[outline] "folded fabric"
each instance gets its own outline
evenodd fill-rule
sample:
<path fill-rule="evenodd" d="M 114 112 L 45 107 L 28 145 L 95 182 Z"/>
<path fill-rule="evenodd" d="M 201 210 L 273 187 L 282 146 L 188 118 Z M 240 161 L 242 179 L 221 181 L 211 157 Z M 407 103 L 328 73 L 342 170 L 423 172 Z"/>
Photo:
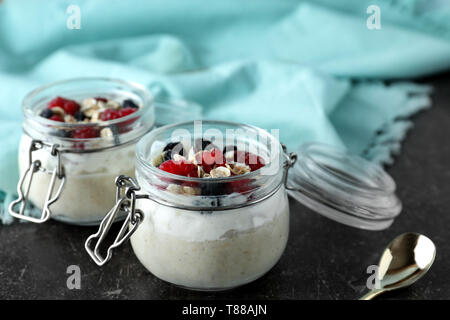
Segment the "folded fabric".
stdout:
<path fill-rule="evenodd" d="M 395 83 L 388 86 L 375 80 L 422 76 L 450 68 L 450 43 L 446 32 L 436 33 L 450 27 L 448 16 L 450 5 L 415 0 L 410 8 L 394 1 L 379 1 L 382 19 L 381 30 L 369 30 L 366 25 L 368 1 L 330 1 L 320 0 L 307 2 L 267 0 L 254 2 L 230 1 L 87 1 L 77 0 L 50 2 L 17 0 L 5 0 L 0 6 L 0 135 L 0 187 L 3 206 L 0 217 L 4 223 L 12 221 L 6 212 L 7 200 L 13 196 L 18 178 L 17 165 L 17 148 L 21 130 L 21 101 L 26 93 L 40 85 L 61 79 L 89 76 L 113 77 L 139 82 L 151 90 L 157 96 L 174 96 L 192 100 L 203 106 L 204 117 L 250 123 L 266 129 L 280 129 L 280 139 L 293 149 L 305 142 L 316 141 L 346 147 L 351 151 L 381 163 L 392 163 L 392 154 L 399 152 L 400 143 L 411 124 L 405 117 L 431 105 L 429 97 L 430 88 L 409 83 Z M 66 11 L 70 5 L 79 5 L 81 29 L 67 29 L 66 20 L 71 16 Z M 433 29 L 425 22 L 433 21 Z"/>

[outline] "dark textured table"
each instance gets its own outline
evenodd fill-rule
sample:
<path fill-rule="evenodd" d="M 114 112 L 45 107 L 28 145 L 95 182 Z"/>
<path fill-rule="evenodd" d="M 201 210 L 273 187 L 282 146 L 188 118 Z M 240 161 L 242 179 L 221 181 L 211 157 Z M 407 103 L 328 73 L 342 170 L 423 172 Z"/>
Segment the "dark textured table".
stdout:
<path fill-rule="evenodd" d="M 188 291 L 166 283 L 151 275 L 138 261 L 128 244 L 118 249 L 110 263 L 100 268 L 90 261 L 84 249 L 84 240 L 97 228 L 82 228 L 51 221 L 43 225 L 17 222 L 10 226 L 0 226 L 0 299 L 230 299 L 354 299 L 363 294 L 367 277 L 366 270 L 367 266 L 378 263 L 379 257 L 385 246 L 398 234 L 410 231 L 423 233 L 431 238 L 437 246 L 437 257 L 434 265 L 428 274 L 412 287 L 380 296 L 385 299 L 450 299 L 450 141 L 450 73 L 420 81 L 434 85 L 433 108 L 414 117 L 415 129 L 410 132 L 403 146 L 403 150 L 393 167 L 388 170 L 397 182 L 399 195 L 404 205 L 403 212 L 388 230 L 376 232 L 364 231 L 341 225 L 312 212 L 291 199 L 291 214 L 290 237 L 286 251 L 277 265 L 264 277 L 246 286 L 220 293 L 205 293 Z M 81 290 L 69 290 L 66 285 L 67 277 L 66 270 L 69 265 L 79 265 L 81 269 Z"/>

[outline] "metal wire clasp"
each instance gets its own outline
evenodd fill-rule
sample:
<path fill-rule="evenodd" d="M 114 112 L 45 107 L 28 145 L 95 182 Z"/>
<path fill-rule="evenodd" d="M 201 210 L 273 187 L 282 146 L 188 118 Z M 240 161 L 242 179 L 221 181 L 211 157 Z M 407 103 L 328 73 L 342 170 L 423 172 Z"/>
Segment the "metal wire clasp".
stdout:
<path fill-rule="evenodd" d="M 293 152 L 289 153 L 287 152 L 287 148 L 285 144 L 281 144 L 283 149 L 284 154 L 286 158 L 286 160 L 284 164 L 284 170 L 283 183 L 285 187 L 286 190 L 300 191 L 296 188 L 288 186 L 288 177 L 289 169 L 294 166 L 297 160 L 297 154 Z"/>
<path fill-rule="evenodd" d="M 85 248 L 90 256 L 98 266 L 102 266 L 112 258 L 112 250 L 121 245 L 127 240 L 128 240 L 135 231 L 142 220 L 143 215 L 141 211 L 135 208 L 135 203 L 137 198 L 136 191 L 140 190 L 140 188 L 134 180 L 128 176 L 121 175 L 116 178 L 116 203 L 113 208 L 109 211 L 100 224 L 99 229 L 96 233 L 88 237 L 85 243 Z M 120 230 L 113 243 L 108 247 L 105 258 L 100 252 L 100 247 L 107 235 L 120 210 L 127 212 L 127 216 Z M 98 238 L 94 248 L 95 249 L 91 249 L 91 243 Z"/>
<path fill-rule="evenodd" d="M 14 217 L 36 223 L 42 223 L 48 220 L 51 216 L 50 205 L 59 199 L 66 180 L 61 160 L 61 155 L 58 149 L 59 145 L 55 144 L 47 144 L 38 140 L 32 140 L 29 150 L 29 166 L 21 176 L 17 186 L 18 199 L 10 203 L 8 210 L 10 214 Z M 41 218 L 36 218 L 24 215 L 24 211 L 28 200 L 28 196 L 31 188 L 32 178 L 37 171 L 47 172 L 49 169 L 43 168 L 40 160 L 33 160 L 32 156 L 33 152 L 44 148 L 45 147 L 49 147 L 51 156 L 57 158 L 57 163 L 56 168 L 51 171 L 51 177 L 47 193 L 42 210 Z M 55 186 L 56 178 L 58 178 L 61 182 L 54 196 L 53 194 Z M 20 202 L 20 207 L 19 211 L 15 211 L 15 206 L 19 204 Z M 22 191 L 25 184 L 25 193 Z"/>

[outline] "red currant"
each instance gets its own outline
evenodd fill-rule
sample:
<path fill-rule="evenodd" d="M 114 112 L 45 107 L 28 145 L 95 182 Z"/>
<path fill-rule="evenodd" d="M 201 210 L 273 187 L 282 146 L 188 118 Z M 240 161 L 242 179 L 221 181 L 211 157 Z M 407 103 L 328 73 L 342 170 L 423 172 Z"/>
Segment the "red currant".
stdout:
<path fill-rule="evenodd" d="M 179 161 L 172 160 L 168 160 L 159 165 L 159 169 L 173 174 L 190 177 L 198 177 L 198 170 L 196 165 L 188 161 L 184 160 L 177 160 Z"/>

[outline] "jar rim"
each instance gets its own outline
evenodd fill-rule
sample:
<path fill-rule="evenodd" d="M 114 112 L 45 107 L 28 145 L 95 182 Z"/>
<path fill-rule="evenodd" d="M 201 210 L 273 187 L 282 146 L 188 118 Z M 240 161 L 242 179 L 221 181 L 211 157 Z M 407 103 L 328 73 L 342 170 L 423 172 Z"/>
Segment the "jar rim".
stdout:
<path fill-rule="evenodd" d="M 58 127 L 69 129 L 85 127 L 95 127 L 99 126 L 104 127 L 124 123 L 133 118 L 138 118 L 148 111 L 148 109 L 153 108 L 153 95 L 143 86 L 135 82 L 115 78 L 101 77 L 79 77 L 77 78 L 73 78 L 61 80 L 49 83 L 34 89 L 25 96 L 22 103 L 22 110 L 25 117 L 29 117 L 41 125 L 55 125 L 55 121 L 50 120 L 43 117 L 37 116 L 35 112 L 31 109 L 33 99 L 39 94 L 46 90 L 57 86 L 80 82 L 95 81 L 101 81 L 120 84 L 130 87 L 138 91 L 142 100 L 142 107 L 135 112 L 124 117 L 106 121 L 102 121 L 98 123 L 75 123 L 59 122 L 57 123 Z M 94 138 L 77 139 L 69 138 L 62 138 L 68 141 L 74 140 L 81 141 L 93 141 L 97 139 L 102 139 L 102 137 L 98 137 Z"/>

